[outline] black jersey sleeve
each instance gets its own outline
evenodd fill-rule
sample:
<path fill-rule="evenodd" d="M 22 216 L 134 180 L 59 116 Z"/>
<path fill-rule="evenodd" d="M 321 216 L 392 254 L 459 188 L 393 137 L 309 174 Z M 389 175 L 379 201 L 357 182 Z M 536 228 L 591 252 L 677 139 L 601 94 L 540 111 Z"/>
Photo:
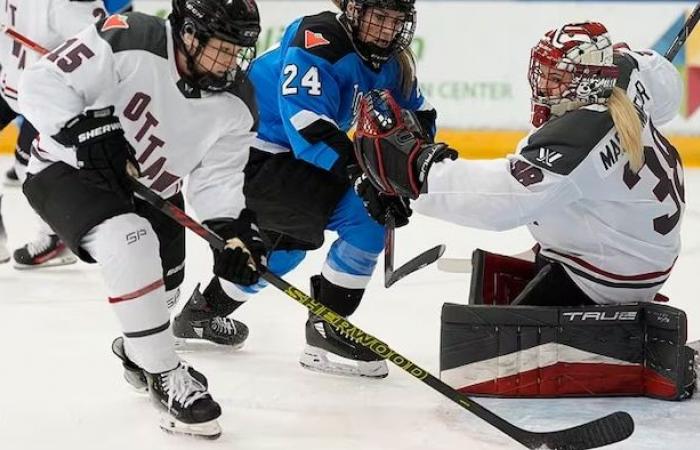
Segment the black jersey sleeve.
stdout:
<path fill-rule="evenodd" d="M 586 157 L 614 126 L 612 118 L 608 111 L 596 111 L 584 108 L 568 112 L 562 116 L 551 120 L 530 136 L 527 143 L 520 151 L 520 155 L 533 165 L 554 173 L 562 175 L 568 175 L 583 162 Z"/>

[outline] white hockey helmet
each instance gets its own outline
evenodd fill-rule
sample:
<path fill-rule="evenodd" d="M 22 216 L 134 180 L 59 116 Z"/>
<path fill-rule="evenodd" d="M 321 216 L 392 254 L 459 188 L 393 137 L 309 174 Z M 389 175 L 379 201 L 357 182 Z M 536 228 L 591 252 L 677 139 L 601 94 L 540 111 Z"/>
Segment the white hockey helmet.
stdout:
<path fill-rule="evenodd" d="M 548 31 L 545 35 L 531 51 L 529 74 L 529 80 L 532 91 L 532 125 L 539 127 L 548 121 L 551 115 L 560 116 L 566 112 L 590 104 L 605 104 L 610 96 L 619 73 L 618 69 L 613 63 L 613 46 L 606 27 L 598 22 L 569 23 L 555 30 Z"/>

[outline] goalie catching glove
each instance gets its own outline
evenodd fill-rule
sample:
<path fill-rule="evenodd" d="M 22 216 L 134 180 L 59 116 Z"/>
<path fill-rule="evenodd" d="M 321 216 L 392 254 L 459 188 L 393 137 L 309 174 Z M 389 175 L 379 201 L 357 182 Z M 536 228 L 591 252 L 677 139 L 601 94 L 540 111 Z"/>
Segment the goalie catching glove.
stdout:
<path fill-rule="evenodd" d="M 456 151 L 441 143 L 429 143 L 422 133 L 414 114 L 409 111 L 401 109 L 387 90 L 373 90 L 366 94 L 360 102 L 359 115 L 354 141 L 355 154 L 360 165 L 371 182 L 383 194 L 408 197 L 415 199 L 423 192 L 429 171 L 433 164 L 448 158 L 454 160 L 458 155 Z"/>
<path fill-rule="evenodd" d="M 265 270 L 267 247 L 257 228 L 254 213 L 247 209 L 243 209 L 238 219 L 214 219 L 206 221 L 203 224 L 216 233 L 226 241 L 226 248 L 222 251 L 213 248 L 214 263 L 213 273 L 222 279 L 245 286 L 257 283 L 261 272 Z"/>
<path fill-rule="evenodd" d="M 75 147 L 78 169 L 78 174 L 81 179 L 100 188 L 114 192 L 126 198 L 130 198 L 132 193 L 127 177 L 131 174 L 140 175 L 139 166 L 135 156 L 135 151 L 126 139 L 119 120 L 114 114 L 114 106 L 95 110 L 89 110 L 71 119 L 53 138 L 62 145 L 69 147 Z"/>

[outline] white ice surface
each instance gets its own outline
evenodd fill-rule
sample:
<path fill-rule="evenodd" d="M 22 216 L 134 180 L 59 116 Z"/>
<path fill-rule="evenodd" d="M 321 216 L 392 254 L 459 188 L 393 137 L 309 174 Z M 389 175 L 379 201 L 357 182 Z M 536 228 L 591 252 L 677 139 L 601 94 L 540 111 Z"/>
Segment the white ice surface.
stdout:
<path fill-rule="evenodd" d="M 6 263 L 0 270 L 0 450 L 98 449 L 115 450 L 205 449 L 400 450 L 504 449 L 521 448 L 509 438 L 392 365 L 387 380 L 360 380 L 316 374 L 303 370 L 296 361 L 304 343 L 305 309 L 271 287 L 237 311 L 237 317 L 248 324 L 252 333 L 244 350 L 234 352 L 207 346 L 181 355 L 208 376 L 212 393 L 223 407 L 221 439 L 211 442 L 170 436 L 157 429 L 157 415 L 146 397 L 134 393 L 123 382 L 120 365 L 110 350 L 110 343 L 120 330 L 106 299 L 98 268 L 81 263 L 63 268 L 19 272 Z M 466 302 L 469 279 L 463 275 L 438 272 L 434 265 L 401 281 L 387 291 L 383 287 L 381 262 L 360 309 L 351 320 L 437 376 L 440 308 L 444 301 Z M 572 426 L 618 410 L 629 411 L 637 423 L 632 438 L 609 448 L 624 449 L 700 449 L 700 398 L 678 404 L 642 398 L 619 399 L 476 400 L 521 427 L 540 431 Z M 397 264 L 438 243 L 447 243 L 449 257 L 469 256 L 474 247 L 505 253 L 518 253 L 532 244 L 525 229 L 498 234 L 462 228 L 416 216 L 410 226 L 397 232 Z M 688 209 L 684 224 L 684 250 L 663 292 L 688 313 L 690 325 L 689 339 L 700 339 L 700 309 L 695 281 L 700 273 L 700 170 L 686 173 Z M 34 217 L 18 189 L 4 189 L 3 212 L 12 248 L 35 236 Z M 211 263 L 207 245 L 190 233 L 188 237 L 187 276 L 182 290 L 185 299 L 198 281 L 208 282 Z M 306 291 L 309 276 L 319 271 L 326 251 L 316 251 L 287 280 Z M 10 160 L 0 158 L 0 167 L 5 168 Z"/>

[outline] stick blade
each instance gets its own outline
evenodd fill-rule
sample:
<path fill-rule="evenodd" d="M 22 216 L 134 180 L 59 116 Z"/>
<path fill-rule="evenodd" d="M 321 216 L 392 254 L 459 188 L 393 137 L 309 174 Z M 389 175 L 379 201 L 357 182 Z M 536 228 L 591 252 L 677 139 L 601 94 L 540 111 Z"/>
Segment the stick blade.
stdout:
<path fill-rule="evenodd" d="M 621 441 L 627 438 L 633 433 L 635 426 L 632 417 L 626 412 L 619 411 L 609 415 L 575 427 L 559 431 L 540 433 L 522 431 L 523 435 L 515 438 L 533 450 L 541 448 L 563 450 L 583 450 L 601 447 Z"/>
<path fill-rule="evenodd" d="M 430 249 L 418 255 L 400 267 L 394 270 L 390 277 L 385 279 L 385 286 L 388 287 L 392 285 L 406 276 L 431 264 L 438 260 L 444 253 L 446 249 L 446 245 L 442 244 Z"/>

